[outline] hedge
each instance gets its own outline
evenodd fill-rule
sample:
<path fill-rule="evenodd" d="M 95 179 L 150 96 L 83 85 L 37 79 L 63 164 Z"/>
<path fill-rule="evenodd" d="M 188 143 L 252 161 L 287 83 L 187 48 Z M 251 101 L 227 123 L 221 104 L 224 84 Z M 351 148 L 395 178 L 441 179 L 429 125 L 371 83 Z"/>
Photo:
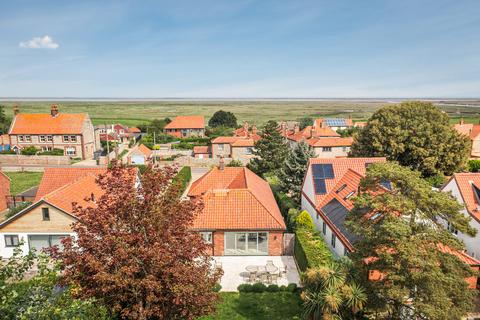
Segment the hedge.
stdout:
<path fill-rule="evenodd" d="M 289 210 L 291 209 L 295 209 L 298 207 L 297 206 L 293 200 L 289 197 L 283 193 L 277 191 L 272 186 L 272 190 L 274 190 L 274 196 L 284 219 L 287 223 L 287 228 L 289 232 L 293 232 L 294 228 L 294 222 L 289 220 Z"/>
<path fill-rule="evenodd" d="M 333 262 L 334 259 L 332 254 L 321 236 L 317 232 L 303 228 L 297 230 L 296 235 L 294 252 L 296 260 L 301 271 L 306 271 L 307 268 L 321 266 Z"/>
<path fill-rule="evenodd" d="M 262 283 L 256 283 L 252 284 L 244 283 L 245 284 L 240 284 L 237 288 L 238 291 L 242 293 L 252 293 L 275 292 L 289 292 L 293 293 L 293 292 L 297 291 L 297 284 L 293 283 L 288 284 L 288 286 L 283 285 L 279 287 L 279 286 L 275 284 L 271 284 L 268 286 Z"/>
<path fill-rule="evenodd" d="M 191 179 L 192 178 L 191 173 L 191 168 L 188 166 L 186 166 L 181 169 L 173 179 L 172 183 L 175 185 L 179 184 L 179 196 L 181 196 L 188 186 Z"/>

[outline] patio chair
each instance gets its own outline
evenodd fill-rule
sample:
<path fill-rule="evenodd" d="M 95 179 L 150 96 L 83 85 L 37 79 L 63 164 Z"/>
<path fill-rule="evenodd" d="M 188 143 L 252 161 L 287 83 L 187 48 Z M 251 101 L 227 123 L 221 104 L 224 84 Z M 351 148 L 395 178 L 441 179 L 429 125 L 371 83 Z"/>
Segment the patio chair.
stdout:
<path fill-rule="evenodd" d="M 258 278 L 260 279 L 260 282 L 265 283 L 269 283 L 270 279 L 269 278 L 269 274 L 265 272 L 264 272 L 260 274 Z"/>
<path fill-rule="evenodd" d="M 286 279 L 288 267 L 287 266 L 286 264 L 283 269 L 283 270 L 280 271 L 279 276 L 279 277 L 283 277 L 283 275 Z"/>
<path fill-rule="evenodd" d="M 279 274 L 275 273 L 271 273 L 273 274 L 270 274 L 269 279 L 271 284 L 272 283 L 277 284 L 278 282 Z"/>
<path fill-rule="evenodd" d="M 249 282 L 253 282 L 252 283 L 256 281 L 257 279 L 257 273 L 255 272 L 250 272 L 249 275 Z"/>

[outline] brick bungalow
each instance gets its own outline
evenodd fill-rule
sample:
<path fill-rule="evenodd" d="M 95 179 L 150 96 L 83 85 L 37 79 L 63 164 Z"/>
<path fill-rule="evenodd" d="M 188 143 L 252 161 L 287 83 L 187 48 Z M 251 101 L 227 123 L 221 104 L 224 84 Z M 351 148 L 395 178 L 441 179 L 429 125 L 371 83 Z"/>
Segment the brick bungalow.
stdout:
<path fill-rule="evenodd" d="M 225 167 L 222 160 L 220 166 L 213 169 L 193 183 L 188 193 L 188 197 L 202 197 L 204 202 L 204 209 L 194 220 L 193 229 L 201 233 L 206 242 L 210 244 L 210 251 L 212 255 L 217 256 L 232 255 L 236 256 L 249 255 L 265 255 L 278 256 L 283 254 L 284 248 L 283 236 L 286 230 L 286 226 L 268 183 L 244 167 Z"/>
<path fill-rule="evenodd" d="M 164 128 L 165 133 L 179 138 L 194 137 L 205 137 L 205 120 L 203 116 L 177 116 L 168 124 Z"/>

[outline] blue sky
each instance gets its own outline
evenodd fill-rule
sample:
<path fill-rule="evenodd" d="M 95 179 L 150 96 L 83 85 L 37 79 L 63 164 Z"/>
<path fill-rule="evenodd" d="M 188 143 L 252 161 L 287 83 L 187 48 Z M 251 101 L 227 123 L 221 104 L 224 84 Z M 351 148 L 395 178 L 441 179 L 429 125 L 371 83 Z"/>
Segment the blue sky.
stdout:
<path fill-rule="evenodd" d="M 411 0 L 291 1 L 278 0 L 182 1 L 26 1 L 16 0 L 0 2 L 0 97 L 201 97 L 247 98 L 252 97 L 320 97 L 480 97 L 480 1 Z"/>

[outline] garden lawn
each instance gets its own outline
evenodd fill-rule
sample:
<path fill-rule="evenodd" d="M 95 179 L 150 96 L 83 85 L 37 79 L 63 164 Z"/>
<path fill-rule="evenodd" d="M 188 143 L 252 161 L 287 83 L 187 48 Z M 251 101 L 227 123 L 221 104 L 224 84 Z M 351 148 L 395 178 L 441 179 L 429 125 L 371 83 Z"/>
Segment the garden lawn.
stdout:
<path fill-rule="evenodd" d="M 41 179 L 43 175 L 43 172 L 8 172 L 4 173 L 11 179 L 11 194 L 15 195 L 31 188 L 32 187 L 39 185 Z"/>
<path fill-rule="evenodd" d="M 222 300 L 217 307 L 217 312 L 213 315 L 200 318 L 200 320 L 242 320 L 246 319 L 253 320 L 275 320 L 301 319 L 302 309 L 302 301 L 297 293 L 284 292 L 244 293 L 222 292 L 220 295 Z"/>

